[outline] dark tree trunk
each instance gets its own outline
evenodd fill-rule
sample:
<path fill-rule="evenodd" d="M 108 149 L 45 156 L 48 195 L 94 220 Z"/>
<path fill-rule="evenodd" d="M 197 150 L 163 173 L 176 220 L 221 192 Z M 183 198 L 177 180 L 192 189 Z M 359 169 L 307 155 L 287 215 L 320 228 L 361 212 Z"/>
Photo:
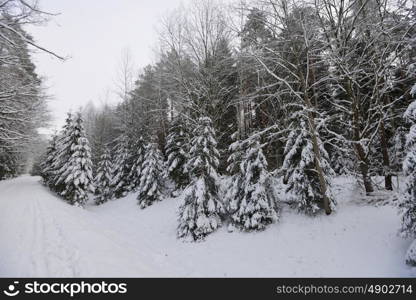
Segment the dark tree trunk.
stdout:
<path fill-rule="evenodd" d="M 353 136 L 355 152 L 358 161 L 358 165 L 360 172 L 362 176 L 364 186 L 366 194 L 368 194 L 374 191 L 371 180 L 371 176 L 369 174 L 369 166 L 366 154 L 364 149 L 360 142 L 361 141 L 360 124 L 360 115 L 359 102 L 352 91 L 350 82 L 348 82 L 346 88 L 347 86 L 347 92 L 352 101 L 352 111 L 353 113 L 352 118 Z"/>
<path fill-rule="evenodd" d="M 384 172 L 388 173 L 384 174 L 385 178 L 385 189 L 388 190 L 393 190 L 392 183 L 392 175 L 390 172 L 390 164 L 388 150 L 388 145 L 387 137 L 383 121 L 381 121 L 380 128 L 380 144 L 382 152 L 383 162 Z"/>
<path fill-rule="evenodd" d="M 365 156 L 365 152 L 361 144 L 356 144 L 355 148 L 356 150 L 357 157 L 359 161 L 359 167 L 363 180 L 363 182 L 366 194 L 368 194 L 374 191 L 371 180 L 371 178 L 369 175 L 369 168 L 367 160 Z"/>

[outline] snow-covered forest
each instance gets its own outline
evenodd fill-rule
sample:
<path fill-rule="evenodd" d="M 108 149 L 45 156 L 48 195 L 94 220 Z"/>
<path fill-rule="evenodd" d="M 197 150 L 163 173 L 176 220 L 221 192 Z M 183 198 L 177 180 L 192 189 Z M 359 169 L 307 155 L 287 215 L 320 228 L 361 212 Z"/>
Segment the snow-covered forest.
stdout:
<path fill-rule="evenodd" d="M 24 29 L 24 25 L 42 22 L 46 16 L 29 3 L 22 1 L 1 1 L 0 6 L 0 122 L 0 180 L 15 176 L 25 171 L 26 163 L 28 156 L 29 146 L 33 146 L 33 142 L 37 140 L 37 128 L 45 126 L 48 119 L 46 97 L 42 85 L 42 81 L 36 73 L 34 64 L 31 59 L 29 48 L 37 48 L 47 51 L 36 44 L 33 39 Z"/>
<path fill-rule="evenodd" d="M 128 55 L 122 61 L 115 97 L 120 99 L 117 105 L 85 106 L 68 114 L 62 129 L 49 138 L 47 148 L 37 152 L 34 161 L 28 159 L 29 146 L 39 139 L 37 128 L 45 127 L 48 120 L 47 97 L 30 56 L 29 47 L 56 54 L 36 44 L 23 28 L 26 23 L 42 22 L 48 15 L 29 2 L 14 0 L 0 5 L 0 179 L 12 182 L 33 163 L 31 174 L 39 177 L 45 187 L 54 193 L 53 198 L 81 208 L 70 212 L 86 219 L 86 211 L 106 215 L 109 220 L 118 213 L 126 213 L 126 223 L 134 213 L 154 224 L 156 219 L 171 226 L 160 230 L 178 241 L 186 253 L 197 243 L 199 252 L 216 235 L 247 233 L 240 238 L 267 244 L 288 234 L 295 240 L 299 223 L 311 228 L 310 236 L 299 231 L 300 246 L 327 249 L 331 258 L 336 234 L 349 229 L 348 243 L 372 243 L 359 231 L 374 230 L 367 236 L 384 238 L 373 244 L 385 248 L 401 268 L 413 273 L 381 271 L 383 275 L 415 275 L 416 250 L 416 3 L 411 0 L 256 0 L 244 2 L 223 2 L 211 0 L 196 0 L 165 15 L 158 27 L 158 51 L 156 60 L 142 69 L 137 77 Z M 305 270 L 304 275 L 338 275 L 329 261 L 330 271 L 321 273 Z M 281 253 L 290 253 L 296 245 L 287 237 Z M 281 271 L 263 273 L 252 268 L 252 274 L 300 274 Z M 251 275 L 245 268 L 240 275 L 234 268 L 231 272 L 236 276 Z M 359 256 L 369 257 L 361 252 L 352 255 L 352 260 L 360 261 Z M 145 237 L 153 237 L 149 226 L 135 231 L 150 232 Z M 137 205 L 134 209 L 126 203 L 133 199 Z M 354 275 L 339 267 L 343 274 Z M 243 260 L 245 256 L 238 252 L 236 256 Z M 315 260 L 324 258 L 316 253 Z M 210 270 L 206 274 L 220 274 Z"/>

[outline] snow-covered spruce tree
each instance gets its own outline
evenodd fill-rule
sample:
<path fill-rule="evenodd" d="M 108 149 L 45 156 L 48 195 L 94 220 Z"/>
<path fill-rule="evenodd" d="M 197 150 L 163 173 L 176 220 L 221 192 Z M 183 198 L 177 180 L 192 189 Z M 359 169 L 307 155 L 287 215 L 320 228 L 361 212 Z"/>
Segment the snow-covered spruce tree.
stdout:
<path fill-rule="evenodd" d="M 181 116 L 177 116 L 172 121 L 166 141 L 165 151 L 167 159 L 167 171 L 169 176 L 175 183 L 177 188 L 184 188 L 189 182 L 189 175 L 185 169 L 185 165 L 189 155 L 189 134 L 186 125 Z"/>
<path fill-rule="evenodd" d="M 242 179 L 240 175 L 241 174 L 240 169 L 241 164 L 245 153 L 245 148 L 246 144 L 239 138 L 239 133 L 238 131 L 231 135 L 231 139 L 233 140 L 228 149 L 228 153 L 227 166 L 226 170 L 229 176 L 229 180 L 227 184 L 227 188 L 225 192 L 223 204 L 225 209 L 230 210 L 230 203 L 236 196 L 237 191 L 233 188 L 239 184 Z"/>
<path fill-rule="evenodd" d="M 64 189 L 60 193 L 70 204 L 83 207 L 88 199 L 88 193 L 94 193 L 91 155 L 89 143 L 86 137 L 82 122 L 83 122 L 80 112 L 78 113 L 75 118 L 72 126 L 67 133 L 67 146 L 70 150 L 70 154 L 69 158 L 58 172 L 61 175 L 58 181 L 64 185 Z"/>
<path fill-rule="evenodd" d="M 416 266 L 416 238 L 412 243 L 407 251 L 406 255 L 405 260 L 407 264 L 412 266 Z"/>
<path fill-rule="evenodd" d="M 186 166 L 191 178 L 191 182 L 185 192 L 183 202 L 179 209 L 179 216 L 178 237 L 183 238 L 192 239 L 196 241 L 202 239 L 207 235 L 216 230 L 221 224 L 221 215 L 224 210 L 218 194 L 218 179 L 217 170 L 219 162 L 219 154 L 211 119 L 207 117 L 201 117 L 198 121 L 197 125 L 193 132 L 193 136 L 191 140 L 190 158 Z"/>
<path fill-rule="evenodd" d="M 245 146 L 246 144 L 238 138 L 239 133 L 238 131 L 231 135 L 231 138 L 234 142 L 229 146 L 228 151 L 229 156 L 227 160 L 228 165 L 226 170 L 230 176 L 238 175 L 240 172 L 240 166 L 243 159 L 243 157 L 245 153 Z"/>
<path fill-rule="evenodd" d="M 406 177 L 406 184 L 403 196 L 400 202 L 399 206 L 402 212 L 402 221 L 400 233 L 404 237 L 416 238 L 416 101 L 413 101 L 409 106 L 404 115 L 406 120 L 412 123 L 412 125 L 406 138 L 406 143 L 407 153 L 403 163 L 403 172 Z M 409 249 L 407 253 L 406 260 L 407 264 L 416 265 L 416 242 L 414 242 Z"/>
<path fill-rule="evenodd" d="M 65 184 L 61 177 L 65 169 L 64 167 L 71 155 L 72 151 L 72 141 L 70 136 L 74 123 L 73 117 L 71 113 L 68 113 L 65 122 L 65 124 L 61 133 L 58 137 L 56 143 L 56 157 L 51 159 L 52 164 L 51 168 L 50 189 L 59 194 L 65 189 Z"/>
<path fill-rule="evenodd" d="M 129 173 L 127 177 L 129 182 L 129 185 L 128 190 L 133 191 L 137 191 L 140 185 L 142 169 L 143 168 L 143 164 L 145 157 L 145 148 L 146 150 L 145 143 L 142 136 L 136 141 L 135 142 L 133 148 L 132 146 L 134 153 L 135 151 L 134 157 L 131 158 L 133 162 L 132 166 Z"/>
<path fill-rule="evenodd" d="M 314 154 L 313 145 L 306 121 L 301 119 L 297 126 L 293 128 L 287 140 L 284 152 L 283 173 L 284 171 L 284 181 L 287 185 L 286 191 L 290 196 L 289 198 L 294 205 L 298 210 L 307 214 L 313 215 L 319 212 L 323 207 L 323 194 L 320 187 L 320 183 L 315 161 L 317 158 Z M 335 174 L 330 166 L 328 154 L 324 147 L 318 135 L 318 141 L 320 156 L 319 164 L 322 169 L 322 173 L 326 184 L 326 195 L 330 202 L 331 209 L 334 209 L 335 203 L 330 190 L 331 184 L 330 178 Z"/>
<path fill-rule="evenodd" d="M 127 136 L 121 134 L 117 139 L 115 152 L 115 156 L 113 166 L 112 177 L 112 181 L 111 185 L 116 198 L 120 198 L 126 196 L 130 189 L 130 184 L 128 176 L 129 176 L 131 169 L 128 162 L 129 162 L 130 155 Z"/>
<path fill-rule="evenodd" d="M 0 180 L 9 179 L 15 177 L 19 174 L 19 157 L 12 151 L 2 149 L 0 149 L 5 151 L 0 151 Z"/>
<path fill-rule="evenodd" d="M 227 194 L 229 206 L 228 210 L 231 215 L 231 223 L 236 227 L 246 231 L 259 230 L 263 230 L 268 225 L 278 220 L 274 196 L 270 185 L 269 176 L 267 169 L 267 162 L 257 137 L 254 136 L 244 141 L 246 150 L 244 155 L 240 164 L 239 172 L 233 176 L 232 186 Z"/>
<path fill-rule="evenodd" d="M 156 143 L 151 143 L 146 146 L 145 151 L 145 155 L 142 167 L 140 185 L 138 190 L 139 192 L 137 198 L 139 204 L 141 208 L 145 208 L 151 205 L 156 201 L 162 200 L 162 193 L 164 177 L 164 165 L 163 158 L 160 152 Z"/>
<path fill-rule="evenodd" d="M 46 150 L 45 157 L 44 155 L 45 160 L 41 163 L 41 176 L 45 185 L 51 189 L 53 189 L 54 184 L 53 180 L 54 174 L 54 168 L 53 170 L 54 163 L 57 158 L 58 151 L 57 146 L 58 136 L 54 134 Z"/>
<path fill-rule="evenodd" d="M 403 167 L 402 169 L 404 159 L 407 153 L 406 147 L 406 143 L 407 129 L 405 126 L 400 126 L 396 129 L 392 139 L 393 141 L 392 146 L 391 144 L 390 150 L 389 157 L 391 157 L 391 167 L 394 173 L 398 174 L 402 172 Z"/>
<path fill-rule="evenodd" d="M 111 156 L 108 148 L 105 148 L 104 152 L 101 157 L 98 164 L 97 173 L 94 180 L 96 191 L 95 204 L 99 205 L 104 203 L 111 199 L 113 195 L 111 184 L 112 180 L 112 172 L 113 168 L 111 160 Z"/>

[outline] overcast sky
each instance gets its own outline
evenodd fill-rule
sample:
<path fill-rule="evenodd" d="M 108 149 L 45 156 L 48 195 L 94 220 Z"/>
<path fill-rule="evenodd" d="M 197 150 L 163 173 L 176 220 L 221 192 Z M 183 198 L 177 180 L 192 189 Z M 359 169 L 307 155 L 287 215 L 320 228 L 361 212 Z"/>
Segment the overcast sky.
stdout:
<path fill-rule="evenodd" d="M 53 98 L 50 102 L 50 108 L 52 112 L 55 126 L 59 126 L 63 124 L 66 112 L 71 109 L 75 110 L 91 101 L 98 103 L 105 98 L 107 90 L 113 90 L 117 76 L 117 70 L 120 63 L 123 51 L 128 48 L 133 57 L 136 67 L 140 69 L 154 60 L 154 50 L 157 44 L 156 27 L 161 17 L 182 3 L 187 3 L 188 0 L 40 0 L 41 9 L 49 12 L 60 13 L 43 26 L 26 28 L 40 45 L 70 58 L 63 62 L 45 53 L 35 52 L 33 57 L 37 66 L 37 70 L 40 75 L 46 77 L 45 83 L 48 88 L 48 92 Z M 115 95 L 110 94 L 109 103 L 118 101 Z"/>

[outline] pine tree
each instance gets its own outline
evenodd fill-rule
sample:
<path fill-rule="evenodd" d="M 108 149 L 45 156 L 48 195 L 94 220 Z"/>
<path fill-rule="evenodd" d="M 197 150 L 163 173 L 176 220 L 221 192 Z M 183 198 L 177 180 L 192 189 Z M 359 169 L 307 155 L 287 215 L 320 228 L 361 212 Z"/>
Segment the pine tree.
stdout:
<path fill-rule="evenodd" d="M 60 193 L 71 205 L 84 206 L 88 199 L 88 193 L 94 192 L 91 155 L 90 150 L 89 143 L 86 137 L 84 128 L 83 127 L 81 114 L 79 112 L 73 122 L 73 126 L 69 129 L 65 140 L 66 144 L 65 145 L 70 151 L 69 158 L 58 172 L 61 175 L 57 182 L 64 184 L 64 189 Z"/>
<path fill-rule="evenodd" d="M 7 149 L 5 151 L 1 151 L 0 154 L 0 180 L 16 177 L 19 173 L 18 158 L 14 152 Z"/>
<path fill-rule="evenodd" d="M 101 157 L 99 163 L 98 162 L 97 174 L 94 180 L 96 191 L 95 204 L 99 205 L 104 203 L 111 199 L 113 195 L 111 184 L 112 180 L 112 172 L 113 168 L 111 160 L 111 156 L 108 148 L 105 148 L 104 152 Z"/>
<path fill-rule="evenodd" d="M 58 136 L 54 134 L 46 150 L 45 157 L 44 155 L 45 159 L 41 164 L 41 176 L 45 185 L 51 189 L 53 189 L 54 184 L 53 179 L 54 175 L 54 171 L 53 167 L 54 163 L 57 158 L 58 151 L 57 146 Z"/>
<path fill-rule="evenodd" d="M 394 135 L 392 139 L 394 141 L 393 142 L 390 149 L 391 165 L 392 170 L 397 174 L 399 174 L 402 170 L 403 162 L 407 152 L 406 147 L 406 141 L 407 129 L 403 126 L 399 126 L 396 130 Z"/>
<path fill-rule="evenodd" d="M 51 183 L 51 190 L 59 194 L 65 189 L 65 184 L 61 178 L 62 174 L 65 170 L 64 166 L 70 158 L 72 151 L 71 147 L 72 143 L 70 133 L 72 130 L 74 123 L 73 117 L 71 113 L 68 113 L 65 122 L 63 129 L 57 140 L 56 145 L 56 155 L 54 159 L 52 159 L 51 174 L 50 185 Z"/>
<path fill-rule="evenodd" d="M 323 195 L 320 188 L 320 184 L 315 162 L 316 158 L 314 154 L 312 140 L 305 121 L 301 120 L 298 128 L 294 128 L 289 135 L 284 152 L 285 157 L 283 163 L 284 181 L 287 185 L 286 192 L 290 194 L 290 199 L 297 209 L 307 214 L 313 215 L 320 211 L 323 206 Z M 321 158 L 319 162 L 323 172 L 327 188 L 326 194 L 330 202 L 332 210 L 335 204 L 330 189 L 331 184 L 330 177 L 335 174 L 330 166 L 328 155 L 319 136 L 318 143 L 320 148 Z"/>
<path fill-rule="evenodd" d="M 217 169 L 219 162 L 219 154 L 211 119 L 207 117 L 203 117 L 198 120 L 197 125 L 193 132 L 193 137 L 191 140 L 190 158 L 186 166 L 191 176 L 191 182 L 185 192 L 183 204 L 179 207 L 179 216 L 178 237 L 183 238 L 191 238 L 196 241 L 204 238 L 205 236 L 214 231 L 221 225 L 221 214 L 224 210 L 218 194 L 218 180 Z"/>
<path fill-rule="evenodd" d="M 416 238 L 416 101 L 413 101 L 406 111 L 404 116 L 406 120 L 412 123 L 412 125 L 406 138 L 406 143 L 407 153 L 403 163 L 403 171 L 406 178 L 406 185 L 403 196 L 400 202 L 399 206 L 402 212 L 402 223 L 400 233 L 404 237 Z M 406 261 L 410 264 L 416 265 L 416 243 L 413 243 L 411 247 L 408 251 Z"/>
<path fill-rule="evenodd" d="M 229 156 L 227 160 L 228 165 L 226 169 L 229 175 L 233 176 L 240 173 L 240 166 L 243 159 L 243 157 L 245 153 L 245 143 L 242 141 L 238 139 L 239 132 L 236 132 L 230 136 L 234 142 L 230 145 L 228 150 Z"/>
<path fill-rule="evenodd" d="M 405 260 L 407 264 L 412 266 L 416 266 L 416 239 L 415 239 L 407 251 Z"/>
<path fill-rule="evenodd" d="M 240 169 L 244 154 L 245 154 L 245 148 L 246 144 L 241 140 L 239 138 L 239 133 L 238 131 L 231 135 L 233 141 L 230 145 L 228 149 L 228 153 L 227 166 L 226 170 L 229 176 L 229 185 L 225 193 L 224 201 L 223 203 L 225 208 L 230 209 L 230 203 L 236 196 L 237 191 L 234 188 L 237 182 L 241 181 L 240 173 L 241 175 Z"/>
<path fill-rule="evenodd" d="M 246 231 L 257 230 L 263 230 L 268 225 L 276 221 L 278 217 L 276 210 L 275 200 L 273 194 L 270 184 L 270 178 L 267 169 L 267 162 L 257 137 L 252 137 L 245 141 L 246 147 L 245 153 L 240 164 L 239 172 L 233 176 L 233 181 L 228 193 L 229 212 L 231 215 L 231 223 L 236 227 Z"/>
<path fill-rule="evenodd" d="M 166 141 L 165 151 L 167 159 L 167 171 L 170 178 L 176 183 L 176 187 L 180 189 L 185 187 L 189 182 L 189 175 L 185 169 L 185 165 L 189 155 L 188 153 L 189 145 L 189 137 L 188 130 L 185 123 L 181 117 L 177 115 L 173 120 L 171 125 L 169 131 Z"/>
<path fill-rule="evenodd" d="M 111 185 L 113 189 L 115 198 L 120 198 L 126 196 L 130 189 L 129 179 L 128 177 L 131 170 L 129 166 L 129 162 L 130 156 L 128 144 L 128 139 L 124 134 L 118 137 L 116 146 L 115 155 L 112 174 L 112 181 Z"/>
<path fill-rule="evenodd" d="M 128 175 L 129 187 L 128 189 L 131 191 L 135 191 L 139 188 L 141 179 L 141 175 L 143 167 L 143 163 L 145 158 L 145 143 L 142 137 L 140 137 L 134 144 L 134 146 L 133 146 L 135 154 L 131 161 L 133 161 L 132 166 Z"/>
<path fill-rule="evenodd" d="M 147 207 L 151 205 L 156 201 L 160 201 L 162 198 L 162 193 L 164 173 L 163 159 L 161 154 L 155 143 L 151 143 L 146 146 L 145 155 L 141 172 L 141 177 L 139 189 L 139 193 L 137 197 L 140 207 L 143 208 Z"/>

